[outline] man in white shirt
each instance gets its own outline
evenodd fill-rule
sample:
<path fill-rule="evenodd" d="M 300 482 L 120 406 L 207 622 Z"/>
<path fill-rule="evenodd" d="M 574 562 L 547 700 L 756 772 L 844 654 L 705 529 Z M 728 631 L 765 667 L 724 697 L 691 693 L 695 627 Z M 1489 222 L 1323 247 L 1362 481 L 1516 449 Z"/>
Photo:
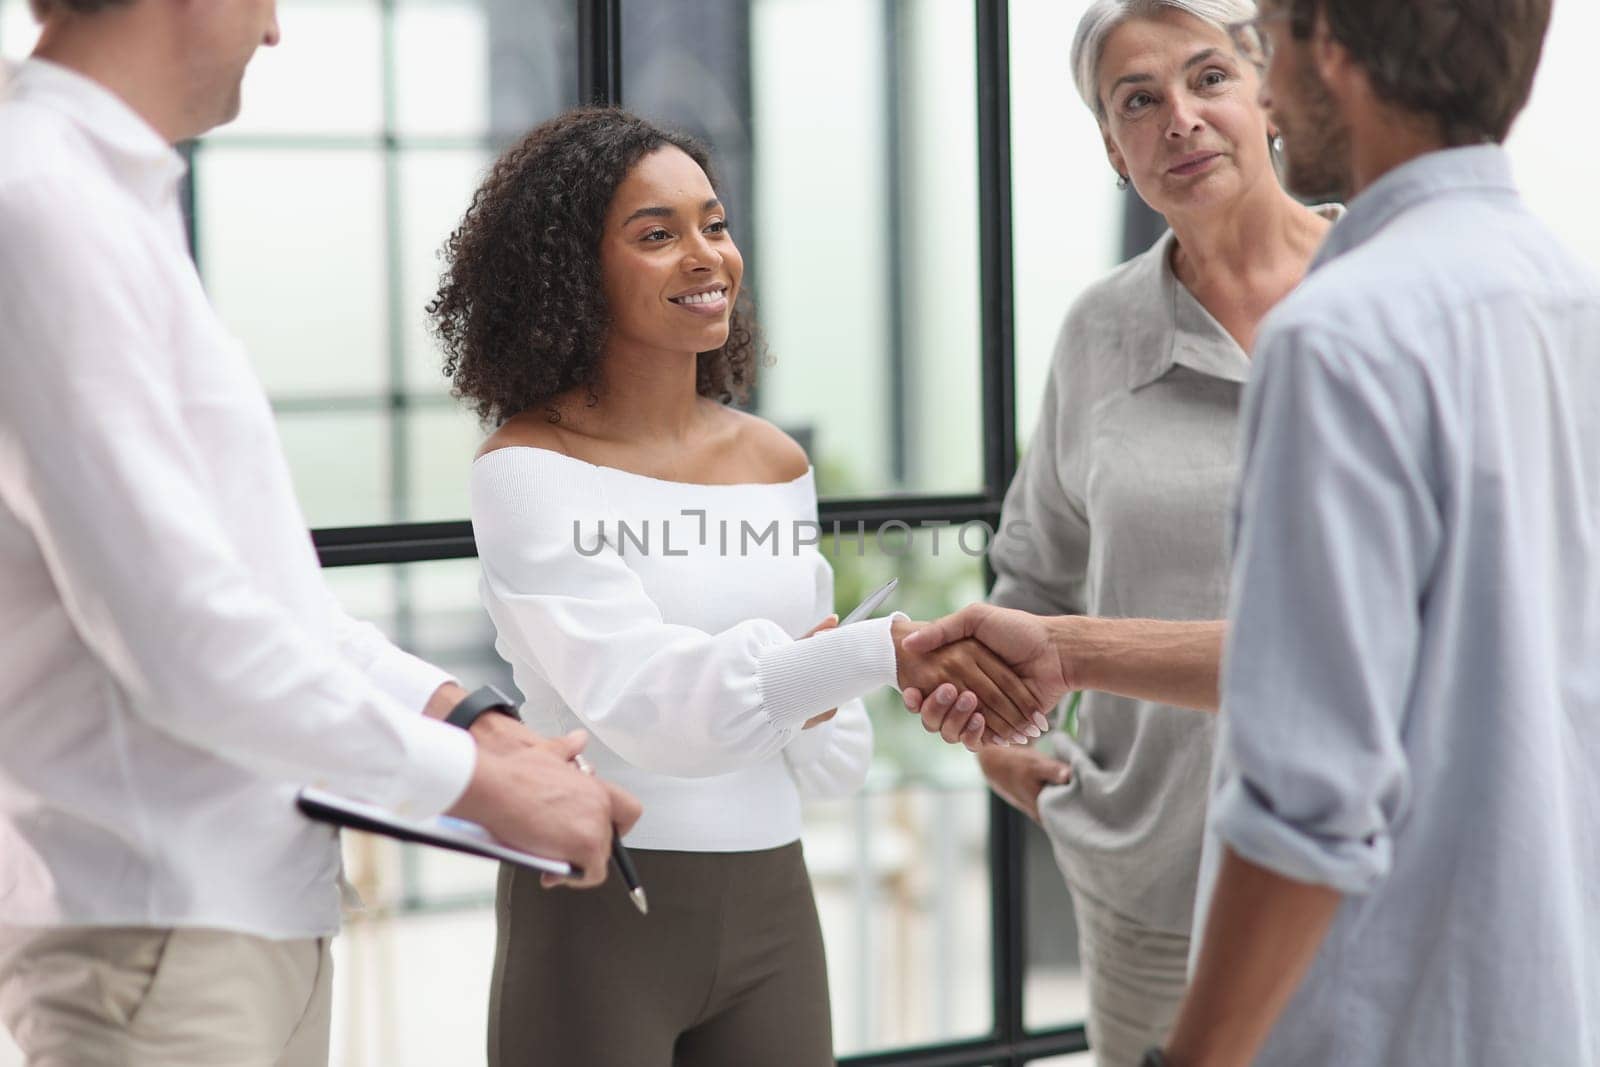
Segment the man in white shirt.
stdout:
<path fill-rule="evenodd" d="M 331 985 L 327 942 L 339 923 L 337 835 L 295 812 L 295 787 L 309 783 L 422 818 L 446 811 L 483 823 L 508 843 L 581 865 L 586 886 L 604 879 L 611 838 L 638 818 L 636 801 L 573 767 L 583 735 L 544 741 L 504 714 L 481 715 L 464 730 L 441 721 L 466 695 L 445 673 L 408 655 L 340 611 L 322 581 L 266 401 L 242 351 L 210 309 L 187 252 L 177 195 L 185 164 L 171 147 L 235 116 L 244 67 L 257 46 L 278 40 L 273 0 L 33 0 L 44 30 L 34 57 L 0 80 L 0 696 L 0 1015 L 35 1067 L 62 1064 L 193 1065 L 326 1063 Z"/>

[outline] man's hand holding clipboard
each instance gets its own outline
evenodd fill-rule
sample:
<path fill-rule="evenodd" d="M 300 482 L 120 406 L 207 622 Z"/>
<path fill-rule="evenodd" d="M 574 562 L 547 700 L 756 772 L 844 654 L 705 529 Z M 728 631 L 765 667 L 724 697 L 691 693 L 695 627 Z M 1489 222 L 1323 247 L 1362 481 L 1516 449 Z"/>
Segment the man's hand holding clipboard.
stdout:
<path fill-rule="evenodd" d="M 466 790 L 444 816 L 423 820 L 408 819 L 376 806 L 351 801 L 314 789 L 302 789 L 296 801 L 302 813 L 314 819 L 414 842 L 471 853 L 528 866 L 573 887 L 591 887 L 605 881 L 613 840 L 631 829 L 641 813 L 639 801 L 620 787 L 581 771 L 577 763 L 589 737 L 583 730 L 545 739 L 513 722 L 519 732 L 476 747 L 476 766 Z"/>

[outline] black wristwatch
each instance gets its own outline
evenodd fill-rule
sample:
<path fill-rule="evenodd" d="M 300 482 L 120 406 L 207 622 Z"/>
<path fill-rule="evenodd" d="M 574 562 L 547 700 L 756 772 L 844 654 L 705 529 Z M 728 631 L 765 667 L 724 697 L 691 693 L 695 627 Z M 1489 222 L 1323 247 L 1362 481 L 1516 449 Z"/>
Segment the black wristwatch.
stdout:
<path fill-rule="evenodd" d="M 1152 1047 L 1145 1052 L 1140 1062 L 1140 1067 L 1170 1067 L 1169 1061 L 1160 1047 Z"/>
<path fill-rule="evenodd" d="M 446 715 L 445 722 L 467 731 L 482 714 L 489 712 L 504 714 L 520 721 L 512 700 L 492 685 L 485 685 L 467 695 Z"/>

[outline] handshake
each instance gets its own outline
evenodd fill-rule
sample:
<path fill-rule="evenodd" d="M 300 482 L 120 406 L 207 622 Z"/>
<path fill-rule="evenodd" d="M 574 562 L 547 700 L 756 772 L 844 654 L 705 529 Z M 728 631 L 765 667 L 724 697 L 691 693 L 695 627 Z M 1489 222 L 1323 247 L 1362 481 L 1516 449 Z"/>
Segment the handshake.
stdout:
<path fill-rule="evenodd" d="M 480 716 L 471 726 L 479 760 L 471 781 L 449 813 L 485 825 L 496 837 L 514 847 L 575 863 L 584 874 L 565 883 L 585 888 L 605 881 L 612 837 L 626 833 L 642 814 L 639 800 L 612 783 L 581 773 L 574 762 L 588 741 L 583 731 L 552 738 L 541 737 L 510 717 L 492 714 Z M 908 703 L 928 692 L 927 707 L 961 720 L 961 729 L 944 735 L 975 750 L 984 743 L 1004 745 L 1040 736 L 1049 726 L 1043 714 L 1066 689 L 1057 658 L 1049 653 L 1043 619 L 979 605 L 930 625 L 895 620 L 891 631 L 897 658 L 897 681 Z M 831 617 L 811 634 L 835 627 L 838 621 Z M 806 723 L 816 726 L 833 715 L 827 711 Z M 546 885 L 558 880 L 546 874 Z"/>
<path fill-rule="evenodd" d="M 1210 713 L 1219 708 L 1219 671 L 1226 634 L 1226 620 L 1164 620 L 1073 615 L 1039 616 L 986 604 L 976 604 L 930 624 L 896 624 L 901 689 L 908 709 L 920 713 L 925 728 L 976 751 L 983 744 L 1036 736 L 1024 724 L 1035 712 L 1054 706 L 1068 691 L 1089 689 Z"/>
<path fill-rule="evenodd" d="M 978 603 L 931 624 L 897 620 L 891 627 L 897 654 L 898 682 L 907 710 L 920 713 L 925 729 L 939 733 L 945 741 L 977 751 L 984 745 L 1026 744 L 1050 728 L 1046 714 L 1073 685 L 1052 621 L 1026 613 Z"/>

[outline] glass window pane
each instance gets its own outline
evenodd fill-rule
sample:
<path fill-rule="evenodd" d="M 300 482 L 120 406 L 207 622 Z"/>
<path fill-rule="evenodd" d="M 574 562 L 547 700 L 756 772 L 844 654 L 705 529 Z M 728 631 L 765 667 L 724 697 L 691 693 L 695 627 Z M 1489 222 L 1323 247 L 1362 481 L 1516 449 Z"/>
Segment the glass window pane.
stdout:
<path fill-rule="evenodd" d="M 815 804 L 808 810 L 804 839 L 827 948 L 837 1054 L 844 1055 L 979 1036 L 991 1027 L 992 1015 L 986 791 L 979 785 L 870 784 L 862 794 L 846 800 Z"/>
<path fill-rule="evenodd" d="M 404 415 L 407 440 L 406 500 L 401 521 L 432 521 L 467 518 L 469 511 L 468 484 L 472 460 L 485 435 L 474 416 L 453 402 L 445 401 L 437 407 L 413 407 Z"/>
<path fill-rule="evenodd" d="M 1517 177 L 1531 207 L 1555 227 L 1594 269 L 1600 270 L 1600 206 L 1592 192 L 1600 183 L 1600 154 L 1590 149 L 1574 151 L 1574 132 L 1584 122 L 1588 92 L 1593 80 L 1591 43 L 1600 32 L 1600 5 L 1565 2 L 1554 4 L 1551 23 L 1529 106 L 1519 119 L 1508 142 Z"/>
<path fill-rule="evenodd" d="M 1080 98 L 1071 77 L 1068 46 L 1089 0 L 1012 0 L 1009 6 L 1010 28 L 1011 107 L 1017 430 L 1024 445 L 1032 435 L 1055 342 L 1064 316 L 1078 294 L 1120 260 L 1124 195 L 1115 189 L 1116 174 L 1106 160 L 1095 116 Z"/>
<path fill-rule="evenodd" d="M 303 512 L 311 527 L 339 527 L 391 521 L 388 415 L 380 413 L 316 412 L 279 412 L 278 427 Z"/>
<path fill-rule="evenodd" d="M 493 157 L 485 148 L 443 150 L 405 150 L 398 157 L 398 177 L 401 211 L 398 217 L 402 298 L 398 316 L 405 353 L 405 388 L 411 392 L 444 395 L 448 390 L 448 381 L 442 374 L 442 356 L 431 329 L 426 307 L 436 295 L 443 266 L 440 255 L 444 245 L 461 220 Z"/>
<path fill-rule="evenodd" d="M 890 206 L 900 221 L 901 237 L 897 253 L 904 283 L 901 299 L 904 364 L 906 488 L 934 493 L 982 489 L 981 347 L 977 143 L 976 21 L 973 4 L 951 0 L 920 0 L 916 2 L 880 5 L 896 20 L 892 58 L 899 68 L 894 81 L 901 144 L 897 178 L 889 188 Z"/>
<path fill-rule="evenodd" d="M 747 261 L 747 279 L 775 362 L 763 370 L 758 409 L 786 426 L 808 429 L 820 492 L 829 496 L 868 494 L 897 488 L 893 468 L 904 443 L 896 440 L 890 356 L 895 318 L 888 176 L 888 126 L 884 30 L 878 5 L 845 0 L 790 2 L 759 0 L 751 5 L 751 65 L 755 73 L 754 113 L 757 186 L 751 193 L 757 215 L 737 222 L 738 238 L 755 246 Z M 815 56 L 831 54 L 829 78 L 816 79 Z"/>
<path fill-rule="evenodd" d="M 286 0 L 281 9 L 284 43 L 259 52 L 246 79 L 242 120 L 208 137 L 197 150 L 195 176 L 197 254 L 208 290 L 224 321 L 242 339 L 280 413 L 399 409 L 393 455 L 383 457 L 383 478 L 360 491 L 302 501 L 313 526 L 464 518 L 470 419 L 454 418 L 441 403 L 448 390 L 424 309 L 437 290 L 441 246 L 458 223 L 495 150 L 493 146 L 576 101 L 576 8 L 562 0 L 332 0 Z M 295 470 L 298 482 L 317 494 L 330 475 L 325 469 Z M 320 465 L 320 456 L 305 450 L 295 461 Z"/>
<path fill-rule="evenodd" d="M 494 950 L 495 928 L 491 904 L 465 909 L 416 910 L 386 917 L 375 913 L 347 920 L 342 934 L 333 940 L 334 1003 L 330 1067 L 482 1067 L 485 1063 L 488 976 Z M 399 864 L 399 856 L 384 854 L 392 843 L 347 833 L 345 851 L 347 873 L 363 860 L 355 841 L 374 842 L 382 856 L 378 863 Z M 494 864 L 461 857 L 492 872 Z"/>
<path fill-rule="evenodd" d="M 234 148 L 208 142 L 197 153 L 195 179 L 199 263 L 209 294 L 224 322 L 244 343 L 271 396 L 375 395 L 385 388 L 387 358 L 386 295 L 382 155 L 369 151 Z"/>
<path fill-rule="evenodd" d="M 402 75 L 394 85 L 396 126 L 403 136 L 446 136 L 503 139 L 519 135 L 534 124 L 578 102 L 576 65 L 577 45 L 576 6 L 568 0 L 401 0 L 395 11 L 395 58 Z"/>
<path fill-rule="evenodd" d="M 981 487 L 974 28 L 971 4 L 946 0 L 886 4 L 873 0 L 688 0 L 670 7 L 633 0 L 623 4 L 624 96 L 629 108 L 701 135 L 713 145 L 733 225 L 775 364 L 765 369 L 756 407 L 788 429 L 811 434 L 823 495 L 975 491 Z M 817 78 L 816 56 L 829 56 L 827 78 Z"/>
<path fill-rule="evenodd" d="M 971 755 L 926 734 L 892 691 L 883 690 L 867 697 L 875 733 L 875 768 L 863 795 L 808 809 L 805 847 L 816 884 L 828 952 L 837 1052 L 842 1055 L 979 1036 L 992 1026 L 990 907 L 987 856 L 988 796 Z M 899 610 L 918 620 L 937 617 L 982 596 L 984 529 L 975 525 L 967 537 L 953 527 L 905 529 L 896 525 L 874 534 L 852 524 L 823 539 L 822 550 L 835 570 L 835 607 L 842 615 L 891 575 L 902 583 L 880 612 Z"/>
<path fill-rule="evenodd" d="M 470 2 L 442 2 L 438 3 L 408 3 L 396 10 L 394 43 L 398 65 L 407 74 L 395 84 L 396 115 L 400 129 L 407 134 L 479 136 L 488 131 L 490 104 L 489 93 L 490 15 L 481 4 Z"/>
<path fill-rule="evenodd" d="M 238 119 L 211 135 L 219 140 L 264 135 L 378 135 L 383 128 L 383 83 L 381 14 L 378 0 L 277 0 L 281 40 L 276 47 L 259 49 L 249 65 L 242 86 L 242 108 Z"/>
<path fill-rule="evenodd" d="M 39 36 L 39 26 L 32 16 L 27 0 L 0 0 L 0 58 L 15 61 L 25 58 L 31 51 Z"/>

